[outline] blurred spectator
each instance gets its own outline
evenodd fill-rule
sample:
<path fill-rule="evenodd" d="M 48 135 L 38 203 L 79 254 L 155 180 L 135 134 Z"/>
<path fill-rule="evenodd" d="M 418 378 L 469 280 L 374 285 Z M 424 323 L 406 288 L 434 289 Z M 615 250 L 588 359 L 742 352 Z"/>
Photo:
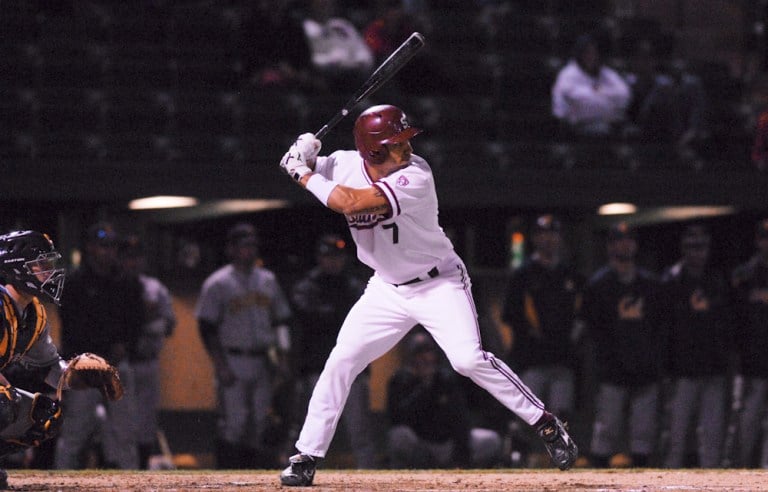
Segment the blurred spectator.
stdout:
<path fill-rule="evenodd" d="M 315 90 L 324 86 L 320 81 L 311 75 L 311 51 L 300 20 L 292 9 L 293 0 L 255 0 L 250 9 L 246 9 L 245 18 L 241 26 L 238 51 L 238 55 L 241 59 L 244 82 L 259 88 L 285 88 Z"/>
<path fill-rule="evenodd" d="M 363 29 L 365 41 L 372 51 L 377 64 L 382 62 L 387 58 L 414 32 L 421 32 L 428 40 L 432 26 L 429 7 L 411 5 L 405 0 L 376 0 L 374 18 Z M 383 90 L 417 94 L 432 93 L 454 93 L 462 88 L 457 87 L 456 77 L 451 77 L 449 72 L 437 56 L 432 56 L 429 41 L 389 83 Z"/>
<path fill-rule="evenodd" d="M 257 265 L 259 255 L 257 230 L 248 223 L 238 223 L 227 232 L 226 251 L 229 263 L 216 270 L 204 281 L 195 311 L 201 338 L 212 360 L 216 377 L 219 416 L 216 449 L 217 467 L 225 469 L 267 467 L 274 466 L 277 451 L 265 441 L 270 426 L 269 413 L 273 398 L 273 382 L 276 370 L 282 370 L 280 354 L 286 352 L 290 345 L 287 323 L 291 316 L 290 307 L 273 272 Z"/>
<path fill-rule="evenodd" d="M 158 279 L 146 274 L 146 259 L 144 245 L 137 235 L 129 235 L 121 241 L 120 256 L 122 267 L 127 275 L 137 277 L 143 288 L 143 296 L 146 322 L 138 338 L 133 359 L 133 369 L 136 380 L 142 382 L 134 388 L 137 405 L 135 418 L 137 422 L 140 466 L 144 469 L 149 468 L 149 459 L 151 455 L 160 453 L 157 438 L 159 427 L 159 410 L 161 393 L 159 356 L 166 339 L 173 333 L 176 321 L 170 294 L 166 286 Z"/>
<path fill-rule="evenodd" d="M 511 326 L 513 337 L 513 347 L 510 362 L 530 389 L 542 398 L 553 411 L 567 421 L 573 416 L 575 387 L 574 374 L 576 355 L 574 340 L 578 327 L 576 314 L 581 301 L 581 292 L 584 282 L 581 276 L 562 260 L 562 224 L 556 217 L 548 214 L 538 217 L 533 225 L 531 239 L 534 250 L 527 260 L 513 273 L 505 292 L 502 319 Z"/>
<path fill-rule="evenodd" d="M 664 58 L 650 40 L 641 41 L 632 60 L 632 71 L 627 77 L 632 89 L 633 99 L 628 111 L 631 122 L 638 127 L 640 143 L 659 145 L 662 152 L 661 157 L 675 157 L 685 161 L 691 161 L 697 157 L 697 148 L 706 136 L 706 97 L 702 80 L 696 75 L 685 69 L 681 63 L 667 63 L 665 67 Z"/>
<path fill-rule="evenodd" d="M 310 47 L 312 67 L 328 81 L 332 89 L 354 90 L 358 88 L 372 72 L 374 61 L 374 55 L 356 26 L 348 19 L 339 15 L 336 0 L 309 0 L 309 9 L 303 20 L 303 28 Z"/>
<path fill-rule="evenodd" d="M 592 35 L 584 34 L 577 39 L 573 47 L 572 56 L 568 62 L 559 72 L 552 88 L 552 114 L 564 124 L 565 129 L 578 136 L 603 137 L 615 135 L 625 121 L 627 109 L 631 95 L 630 87 L 618 72 L 604 64 L 598 43 Z"/>
<path fill-rule="evenodd" d="M 758 222 L 755 234 L 755 242 L 756 252 L 750 260 L 736 268 L 732 275 L 732 284 L 735 290 L 735 297 L 738 328 L 740 335 L 737 339 L 737 347 L 739 362 L 739 372 L 735 386 L 741 389 L 737 428 L 736 435 L 736 453 L 734 465 L 738 467 L 757 467 L 768 468 L 768 433 L 764 429 L 763 424 L 768 416 L 768 360 L 765 353 L 768 348 L 768 279 L 768 217 Z"/>
<path fill-rule="evenodd" d="M 405 0 L 375 0 L 374 19 L 364 28 L 364 37 L 374 56 L 377 63 L 384 61 L 406 39 L 415 31 L 422 32 L 429 29 L 428 16 L 428 10 L 422 9 L 419 16 L 411 15 L 407 9 Z"/>
<path fill-rule="evenodd" d="M 598 387 L 596 396 L 590 459 L 594 467 L 607 467 L 611 456 L 629 450 L 634 466 L 645 467 L 656 450 L 661 383 L 666 342 L 665 306 L 660 283 L 655 275 L 636 264 L 638 246 L 636 232 L 625 221 L 610 227 L 607 240 L 608 264 L 596 271 L 586 285 L 583 300 L 583 314 L 589 339 L 594 345 Z"/>
<path fill-rule="evenodd" d="M 316 247 L 316 265 L 293 287 L 291 295 L 297 323 L 293 339 L 293 349 L 299 389 L 299 414 L 295 420 L 299 426 L 304 420 L 311 393 L 334 345 L 340 328 L 347 314 L 364 290 L 367 281 L 352 272 L 349 267 L 349 245 L 343 238 L 334 234 L 325 234 L 319 240 Z M 375 439 L 373 435 L 369 393 L 369 373 L 367 369 L 358 376 L 352 384 L 342 416 L 343 422 L 358 468 L 376 468 Z"/>
<path fill-rule="evenodd" d="M 768 168 L 768 110 L 764 110 L 759 114 L 754 134 L 751 152 L 751 159 L 754 166 L 760 171 L 766 171 Z"/>
<path fill-rule="evenodd" d="M 691 442 L 697 444 L 698 467 L 715 468 L 721 466 L 726 421 L 727 383 L 732 352 L 732 321 L 729 283 L 725 275 L 710 263 L 710 233 L 704 225 L 694 224 L 685 228 L 681 238 L 682 259 L 666 270 L 662 278 L 666 294 L 672 307 L 667 373 L 671 380 L 670 397 L 668 403 L 668 442 L 663 465 L 668 468 L 680 468 L 685 465 Z"/>
<path fill-rule="evenodd" d="M 389 463 L 392 468 L 438 468 L 474 466 L 479 467 L 493 467 L 501 458 L 501 439 L 497 432 L 486 429 L 472 429 L 462 382 L 458 375 L 445 364 L 441 352 L 430 336 L 424 330 L 417 328 L 406 337 L 403 365 L 393 375 L 388 384 L 388 412 L 391 424 L 387 437 Z"/>
<path fill-rule="evenodd" d="M 56 469 L 74 469 L 86 466 L 80 460 L 90 449 L 95 439 L 100 441 L 103 454 L 103 466 L 108 468 L 139 469 L 135 397 L 135 382 L 132 365 L 136 343 L 146 321 L 142 287 L 137 278 L 123 274 L 118 259 L 118 236 L 113 224 L 106 222 L 99 222 L 89 227 L 85 239 L 82 265 L 67 276 L 67 286 L 62 297 L 60 312 L 62 329 L 62 354 L 67 359 L 84 352 L 91 352 L 101 355 L 118 368 L 125 388 L 125 396 L 119 401 L 107 401 L 97 388 L 68 393 L 63 400 L 65 419 L 57 442 L 55 464 Z"/>

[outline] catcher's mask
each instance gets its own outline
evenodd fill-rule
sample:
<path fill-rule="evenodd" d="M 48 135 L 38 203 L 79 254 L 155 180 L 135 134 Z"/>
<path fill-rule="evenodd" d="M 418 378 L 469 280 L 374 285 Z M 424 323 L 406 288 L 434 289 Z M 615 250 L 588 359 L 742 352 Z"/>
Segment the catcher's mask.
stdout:
<path fill-rule="evenodd" d="M 378 105 L 370 108 L 361 113 L 355 123 L 353 131 L 357 150 L 364 160 L 373 164 L 381 164 L 386 160 L 388 152 L 385 146 L 389 144 L 406 142 L 423 131 L 409 125 L 406 115 L 400 108 L 390 105 Z"/>
<path fill-rule="evenodd" d="M 61 255 L 56 251 L 53 243 L 49 236 L 35 231 L 16 231 L 0 236 L 0 274 L 6 282 L 27 293 L 37 296 L 44 294 L 58 306 L 63 289 L 65 277 L 65 270 L 61 265 Z"/>

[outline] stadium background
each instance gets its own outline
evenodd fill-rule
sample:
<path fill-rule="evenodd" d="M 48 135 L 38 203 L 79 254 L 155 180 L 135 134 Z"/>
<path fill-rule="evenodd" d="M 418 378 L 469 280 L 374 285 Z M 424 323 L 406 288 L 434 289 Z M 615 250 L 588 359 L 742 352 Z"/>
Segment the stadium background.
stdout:
<path fill-rule="evenodd" d="M 456 83 L 452 88 L 430 88 L 419 94 L 376 94 L 368 101 L 401 105 L 425 132 L 413 146 L 434 165 L 441 205 L 441 221 L 472 270 L 481 311 L 491 318 L 499 284 L 514 258 L 513 233 L 525 234 L 531 217 L 543 211 L 560 213 L 567 225 L 566 238 L 573 261 L 586 273 L 603 261 L 603 232 L 616 217 L 597 216 L 596 209 L 606 202 L 633 202 L 641 211 L 626 218 L 640 226 L 641 263 L 656 269 L 675 260 L 678 226 L 703 215 L 714 230 L 714 258 L 728 268 L 752 252 L 752 224 L 768 212 L 768 177 L 753 168 L 748 156 L 756 116 L 768 94 L 763 78 L 765 50 L 761 27 L 766 2 L 736 2 L 719 0 L 516 1 L 495 37 L 477 26 L 463 1 L 432 9 L 433 26 L 424 55 L 440 61 Z M 345 231 L 343 220 L 314 203 L 278 171 L 276 162 L 298 132 L 318 130 L 350 94 L 309 95 L 290 91 L 241 91 L 236 66 L 231 61 L 231 32 L 238 15 L 238 2 L 43 2 L 24 0 L 0 3 L 0 170 L 0 229 L 23 227 L 50 231 L 70 260 L 76 263 L 81 232 L 94 220 L 105 217 L 148 238 L 151 270 L 172 288 L 180 326 L 163 353 L 164 425 L 176 450 L 204 451 L 213 437 L 188 432 L 189 427 L 209 422 L 214 405 L 210 365 L 197 335 L 191 310 L 203 277 L 222 262 L 223 231 L 236 220 L 250 220 L 262 230 L 264 262 L 288 282 L 309 265 L 314 238 L 326 230 Z M 642 161 L 635 146 L 620 144 L 578 149 L 577 158 L 565 151 L 577 144 L 560 140 L 549 110 L 549 89 L 577 34 L 600 28 L 610 41 L 611 65 L 621 68 L 634 38 L 656 30 L 675 33 L 678 56 L 703 78 L 709 99 L 711 133 L 703 160 L 692 167 L 662 160 Z M 202 205 L 182 210 L 129 211 L 129 200 L 154 195 L 194 196 Z M 396 350 L 374 365 L 372 408 L 382 410 L 385 380 L 397 359 Z M 325 151 L 350 147 L 353 113 L 324 140 Z M 357 2 L 345 2 L 352 19 L 364 19 L 366 10 Z M 506 343 L 502 331 L 496 343 Z"/>

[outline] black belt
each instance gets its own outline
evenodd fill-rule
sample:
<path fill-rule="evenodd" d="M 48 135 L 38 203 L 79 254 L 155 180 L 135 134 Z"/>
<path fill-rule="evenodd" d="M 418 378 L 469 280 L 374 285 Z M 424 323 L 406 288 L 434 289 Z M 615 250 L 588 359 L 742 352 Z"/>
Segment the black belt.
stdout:
<path fill-rule="evenodd" d="M 425 278 L 416 277 L 416 278 L 407 281 L 399 284 L 392 284 L 396 286 L 396 287 L 408 285 L 420 282 L 427 279 Z M 439 271 L 437 267 L 433 267 L 428 273 L 427 271 L 428 278 L 434 278 L 439 276 Z"/>
<path fill-rule="evenodd" d="M 252 349 L 230 348 L 224 348 L 224 351 L 232 355 L 242 356 L 259 357 L 267 355 L 267 349 Z"/>

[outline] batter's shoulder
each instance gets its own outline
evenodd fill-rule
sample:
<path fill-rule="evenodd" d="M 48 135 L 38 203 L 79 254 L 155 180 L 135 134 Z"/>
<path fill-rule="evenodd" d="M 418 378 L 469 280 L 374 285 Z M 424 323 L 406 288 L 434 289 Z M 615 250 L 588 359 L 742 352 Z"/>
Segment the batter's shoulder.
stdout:
<path fill-rule="evenodd" d="M 418 155 L 414 154 L 411 157 L 411 165 L 415 168 L 431 174 L 432 172 L 431 168 L 427 161 L 422 157 Z"/>

